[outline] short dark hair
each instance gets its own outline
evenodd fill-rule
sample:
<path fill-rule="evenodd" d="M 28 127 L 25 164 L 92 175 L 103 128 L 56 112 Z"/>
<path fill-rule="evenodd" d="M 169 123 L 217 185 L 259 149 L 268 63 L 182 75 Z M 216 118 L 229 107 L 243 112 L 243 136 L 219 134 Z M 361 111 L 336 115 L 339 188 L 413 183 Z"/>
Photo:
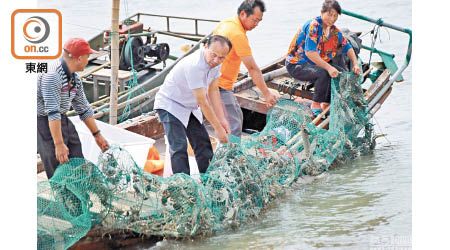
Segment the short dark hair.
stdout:
<path fill-rule="evenodd" d="M 261 12 L 265 12 L 266 8 L 265 7 L 265 3 L 261 0 L 244 0 L 239 7 L 237 11 L 238 16 L 243 10 L 244 10 L 247 15 L 248 16 L 254 13 L 254 9 L 255 7 L 259 7 L 261 11 Z"/>
<path fill-rule="evenodd" d="M 320 11 L 323 13 L 328 12 L 332 9 L 336 10 L 336 11 L 339 15 L 343 13 L 342 12 L 339 2 L 335 0 L 325 0 L 322 6 L 322 10 Z"/>
<path fill-rule="evenodd" d="M 227 38 L 223 36 L 219 35 L 212 35 L 207 41 L 207 45 L 209 48 L 211 44 L 215 42 L 220 42 L 221 45 L 227 44 L 229 49 L 229 51 L 231 51 L 232 45 L 231 41 Z"/>

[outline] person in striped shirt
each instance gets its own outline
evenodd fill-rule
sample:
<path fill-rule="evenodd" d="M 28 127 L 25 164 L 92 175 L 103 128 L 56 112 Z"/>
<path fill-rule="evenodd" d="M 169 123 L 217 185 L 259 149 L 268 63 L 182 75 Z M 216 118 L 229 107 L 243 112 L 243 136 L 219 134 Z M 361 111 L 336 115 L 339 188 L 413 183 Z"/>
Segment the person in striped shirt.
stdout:
<path fill-rule="evenodd" d="M 71 38 L 65 43 L 63 56 L 49 64 L 48 73 L 38 75 L 37 86 L 37 147 L 43 163 L 48 179 L 52 177 L 58 165 L 66 162 L 71 158 L 75 157 L 84 158 L 82 152 L 80 140 L 74 126 L 65 114 L 73 107 L 73 108 L 92 133 L 98 146 L 104 151 L 110 147 L 107 141 L 103 136 L 97 126 L 93 117 L 94 112 L 90 106 L 84 92 L 81 79 L 76 72 L 83 71 L 88 62 L 89 53 L 99 53 L 91 49 L 87 41 L 81 38 Z"/>

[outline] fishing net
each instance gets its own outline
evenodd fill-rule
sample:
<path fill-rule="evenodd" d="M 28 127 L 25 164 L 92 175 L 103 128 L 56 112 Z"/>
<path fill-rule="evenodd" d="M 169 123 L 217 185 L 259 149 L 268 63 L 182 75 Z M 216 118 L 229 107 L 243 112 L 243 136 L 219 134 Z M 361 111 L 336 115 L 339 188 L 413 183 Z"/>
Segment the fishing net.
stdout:
<path fill-rule="evenodd" d="M 206 173 L 200 175 L 198 180 L 184 174 L 176 174 L 168 178 L 164 178 L 144 172 L 138 167 L 127 151 L 114 146 L 101 155 L 97 166 L 83 159 L 72 159 L 68 162 L 59 166 L 51 180 L 38 182 L 38 249 L 53 249 L 68 248 L 93 229 L 105 233 L 120 230 L 128 230 L 147 235 L 157 235 L 171 237 L 191 237 L 201 235 L 207 235 L 235 228 L 258 217 L 263 209 L 272 201 L 283 194 L 299 177 L 307 175 L 316 176 L 326 171 L 333 164 L 351 159 L 369 151 L 373 145 L 372 126 L 360 82 L 360 78 L 351 73 L 343 73 L 332 82 L 332 99 L 329 120 L 329 130 L 313 125 L 306 107 L 289 100 L 281 100 L 268 113 L 266 126 L 262 131 L 240 139 L 231 136 L 230 143 L 222 145 L 217 149 Z"/>

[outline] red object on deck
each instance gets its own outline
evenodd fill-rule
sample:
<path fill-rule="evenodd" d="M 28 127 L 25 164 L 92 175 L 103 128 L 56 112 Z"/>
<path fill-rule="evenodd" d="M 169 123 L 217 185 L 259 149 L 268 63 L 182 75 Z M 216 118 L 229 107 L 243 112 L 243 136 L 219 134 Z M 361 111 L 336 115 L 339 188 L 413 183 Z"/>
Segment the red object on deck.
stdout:
<path fill-rule="evenodd" d="M 128 30 L 130 30 L 130 33 L 142 33 L 143 29 L 143 23 L 139 22 L 137 22 L 131 25 L 119 24 L 119 34 L 128 34 Z M 105 30 L 104 37 L 109 37 L 111 30 L 110 28 Z"/>
<path fill-rule="evenodd" d="M 164 162 L 164 160 L 160 160 L 160 158 L 159 153 L 154 145 L 149 149 L 149 151 L 147 156 L 147 160 L 145 164 L 144 169 L 146 172 L 154 174 L 159 176 L 163 176 Z"/>

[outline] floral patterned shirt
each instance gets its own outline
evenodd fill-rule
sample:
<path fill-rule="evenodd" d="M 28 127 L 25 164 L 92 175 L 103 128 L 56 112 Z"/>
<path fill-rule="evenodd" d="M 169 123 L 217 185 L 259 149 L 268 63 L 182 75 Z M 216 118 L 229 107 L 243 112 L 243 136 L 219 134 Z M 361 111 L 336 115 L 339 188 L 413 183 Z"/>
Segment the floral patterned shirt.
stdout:
<path fill-rule="evenodd" d="M 323 36 L 322 22 L 322 18 L 318 16 L 307 22 L 300 28 L 291 42 L 289 48 L 286 58 L 286 61 L 292 64 L 304 64 L 306 63 L 315 65 L 306 55 L 306 51 L 317 51 L 320 56 L 324 61 L 329 62 L 336 54 L 339 48 L 342 48 L 344 55 L 352 47 L 339 29 L 334 25 L 330 28 L 330 32 L 328 37 Z"/>

